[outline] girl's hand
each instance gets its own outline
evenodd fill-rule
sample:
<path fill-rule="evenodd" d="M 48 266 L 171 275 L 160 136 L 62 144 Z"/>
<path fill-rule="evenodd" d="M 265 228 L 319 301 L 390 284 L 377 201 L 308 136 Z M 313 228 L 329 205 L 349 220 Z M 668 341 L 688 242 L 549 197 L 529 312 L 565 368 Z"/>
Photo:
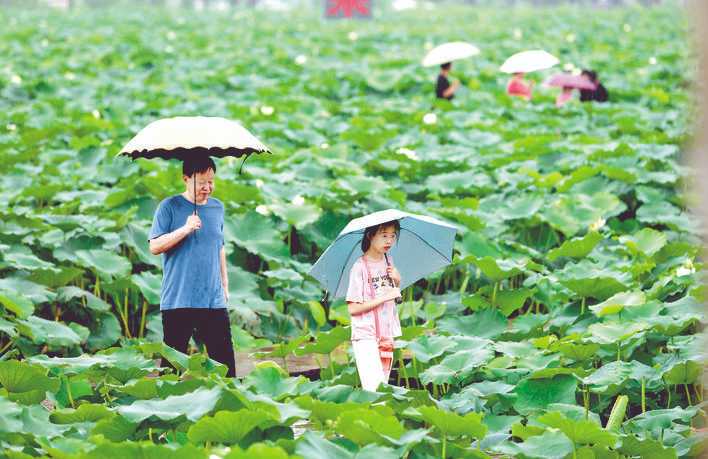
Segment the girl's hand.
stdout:
<path fill-rule="evenodd" d="M 379 297 L 376 299 L 384 302 L 394 300 L 396 298 L 401 296 L 401 291 L 397 288 L 389 288 Z"/>
<path fill-rule="evenodd" d="M 400 286 L 401 281 L 401 277 L 400 274 L 397 269 L 393 266 L 389 265 L 387 268 L 387 273 L 391 278 L 396 286 Z"/>

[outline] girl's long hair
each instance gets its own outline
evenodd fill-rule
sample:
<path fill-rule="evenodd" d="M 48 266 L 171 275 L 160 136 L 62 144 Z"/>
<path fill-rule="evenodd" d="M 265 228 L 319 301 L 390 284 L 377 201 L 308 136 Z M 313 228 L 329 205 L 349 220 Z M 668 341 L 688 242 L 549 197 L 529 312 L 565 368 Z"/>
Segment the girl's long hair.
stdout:
<path fill-rule="evenodd" d="M 392 226 L 395 228 L 396 238 L 396 242 L 398 241 L 400 234 L 400 222 L 397 220 L 394 220 L 372 226 L 366 228 L 361 243 L 361 248 L 364 253 L 368 251 L 371 245 L 371 240 L 378 231 L 379 229 L 383 229 Z"/>

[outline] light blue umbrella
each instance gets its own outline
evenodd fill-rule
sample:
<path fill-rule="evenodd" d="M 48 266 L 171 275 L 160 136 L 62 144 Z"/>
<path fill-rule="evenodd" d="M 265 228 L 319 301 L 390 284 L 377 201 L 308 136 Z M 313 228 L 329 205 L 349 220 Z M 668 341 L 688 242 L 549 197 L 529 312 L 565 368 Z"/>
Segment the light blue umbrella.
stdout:
<path fill-rule="evenodd" d="M 310 274 L 321 283 L 326 290 L 335 298 L 346 296 L 350 269 L 357 259 L 362 256 L 361 242 L 366 228 L 393 220 L 399 220 L 401 228 L 400 237 L 390 251 L 395 265 L 401 275 L 401 290 L 420 279 L 452 263 L 452 252 L 456 231 L 455 227 L 445 222 L 431 217 L 412 214 L 394 209 L 389 209 L 354 219 L 343 229 L 335 240 L 325 251 L 310 270 Z"/>

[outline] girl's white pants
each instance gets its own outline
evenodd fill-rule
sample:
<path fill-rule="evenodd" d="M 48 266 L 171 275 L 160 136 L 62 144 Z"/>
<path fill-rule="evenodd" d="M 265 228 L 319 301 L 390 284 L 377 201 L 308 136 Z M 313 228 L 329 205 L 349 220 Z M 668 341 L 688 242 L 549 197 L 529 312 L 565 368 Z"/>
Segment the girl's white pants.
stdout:
<path fill-rule="evenodd" d="M 386 359 L 389 361 L 385 369 L 380 356 L 377 341 L 370 338 L 370 340 L 355 340 L 351 341 L 357 369 L 363 390 L 375 391 L 380 383 L 387 383 L 389 379 L 391 368 L 391 364 L 390 359 Z"/>

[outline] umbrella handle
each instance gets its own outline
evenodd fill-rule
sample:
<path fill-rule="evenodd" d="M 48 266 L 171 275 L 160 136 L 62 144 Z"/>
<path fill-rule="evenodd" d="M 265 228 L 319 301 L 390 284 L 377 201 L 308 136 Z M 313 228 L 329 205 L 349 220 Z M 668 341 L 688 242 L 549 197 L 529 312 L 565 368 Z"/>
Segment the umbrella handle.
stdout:
<path fill-rule="evenodd" d="M 403 302 L 403 298 L 400 296 L 396 298 L 394 300 L 396 304 L 400 304 Z M 384 253 L 384 257 L 386 261 L 387 266 L 391 266 L 387 253 Z"/>

